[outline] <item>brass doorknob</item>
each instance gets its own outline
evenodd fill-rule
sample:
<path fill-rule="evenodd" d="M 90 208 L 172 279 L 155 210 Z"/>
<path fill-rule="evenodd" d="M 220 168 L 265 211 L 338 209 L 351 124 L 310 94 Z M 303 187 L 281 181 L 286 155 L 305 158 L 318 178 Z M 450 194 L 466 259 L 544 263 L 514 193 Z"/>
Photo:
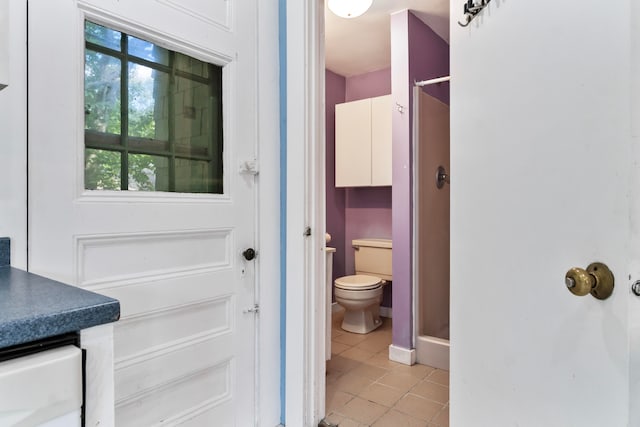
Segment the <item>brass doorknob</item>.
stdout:
<path fill-rule="evenodd" d="M 588 266 L 586 270 L 578 267 L 571 268 L 565 275 L 565 283 L 570 292 L 575 295 L 582 296 L 590 294 L 596 298 L 602 300 L 606 299 L 612 294 L 614 287 L 614 276 L 608 267 L 604 263 L 594 262 Z"/>

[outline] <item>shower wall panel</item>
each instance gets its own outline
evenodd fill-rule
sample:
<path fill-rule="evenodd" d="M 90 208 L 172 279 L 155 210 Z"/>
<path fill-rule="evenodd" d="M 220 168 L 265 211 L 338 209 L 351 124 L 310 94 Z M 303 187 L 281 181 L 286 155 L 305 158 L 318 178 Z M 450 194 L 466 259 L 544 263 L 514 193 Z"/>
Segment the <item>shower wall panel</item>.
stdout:
<path fill-rule="evenodd" d="M 419 334 L 445 339 L 449 340 L 449 307 L 450 225 L 450 183 L 439 189 L 436 184 L 437 167 L 442 166 L 450 173 L 449 137 L 450 133 L 449 118 L 449 106 L 420 90 L 419 103 L 418 152 L 418 220 L 416 221 L 418 230 L 418 257 L 416 261 L 418 268 Z"/>

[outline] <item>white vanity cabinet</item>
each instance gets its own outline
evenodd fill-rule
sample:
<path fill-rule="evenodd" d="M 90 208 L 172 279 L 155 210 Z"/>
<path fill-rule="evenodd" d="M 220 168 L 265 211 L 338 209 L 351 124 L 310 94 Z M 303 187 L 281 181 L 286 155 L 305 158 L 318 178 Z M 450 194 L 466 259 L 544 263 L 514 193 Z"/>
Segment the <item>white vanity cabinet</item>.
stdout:
<path fill-rule="evenodd" d="M 390 186 L 392 182 L 392 137 L 391 94 L 379 97 L 371 98 L 335 105 L 335 143 L 336 149 L 335 156 L 336 162 L 335 175 L 336 187 L 379 186 Z"/>

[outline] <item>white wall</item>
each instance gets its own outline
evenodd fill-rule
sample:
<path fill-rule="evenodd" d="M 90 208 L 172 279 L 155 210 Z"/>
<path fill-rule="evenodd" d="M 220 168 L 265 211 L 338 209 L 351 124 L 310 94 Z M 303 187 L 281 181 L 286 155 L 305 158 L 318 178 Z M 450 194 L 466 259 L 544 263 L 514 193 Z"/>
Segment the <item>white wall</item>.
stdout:
<path fill-rule="evenodd" d="M 5 2 L 0 7 L 0 89 L 5 88 L 9 80 L 9 61 L 7 60 L 9 53 L 9 24 L 10 20 L 9 14 L 10 12 L 9 3 Z"/>
<path fill-rule="evenodd" d="M 632 189 L 635 188 L 635 192 L 631 193 L 631 204 L 630 219 L 631 223 L 630 238 L 632 243 L 629 248 L 630 268 L 630 283 L 640 280 L 640 245 L 636 243 L 640 241 L 640 199 L 638 192 L 640 185 L 640 170 L 637 159 L 640 159 L 640 77 L 640 27 L 640 2 L 631 1 L 631 11 L 629 15 L 631 20 L 631 75 L 635 77 L 631 81 L 631 159 L 635 160 L 632 167 L 630 183 Z M 640 298 L 632 295 L 629 308 L 629 347 L 630 351 L 629 388 L 629 395 L 633 398 L 640 395 Z M 631 404 L 629 410 L 629 426 L 640 425 L 640 406 Z"/>
<path fill-rule="evenodd" d="M 0 4 L 3 13 L 8 8 L 10 13 L 9 64 L 10 81 L 9 86 L 0 92 L 0 237 L 11 237 L 11 262 L 14 267 L 26 268 L 27 243 L 26 182 L 26 111 L 27 107 L 26 100 L 26 0 L 3 0 Z"/>
<path fill-rule="evenodd" d="M 451 233 L 451 424 L 455 426 L 615 426 L 640 425 L 633 408 L 637 402 L 638 364 L 638 300 L 629 294 L 629 279 L 640 278 L 638 264 L 631 269 L 629 252 L 639 253 L 637 236 L 629 240 L 630 231 L 638 226 L 629 199 L 637 201 L 640 188 L 637 178 L 639 151 L 631 145 L 631 53 L 630 2 L 595 2 L 542 0 L 535 2 L 495 1 L 466 29 L 455 22 L 462 19 L 463 0 L 451 1 Z M 571 295 L 564 286 L 564 273 L 571 267 L 585 267 L 594 260 L 607 263 L 617 279 L 614 294 L 606 301 Z M 639 54 L 635 41 L 634 59 Z"/>

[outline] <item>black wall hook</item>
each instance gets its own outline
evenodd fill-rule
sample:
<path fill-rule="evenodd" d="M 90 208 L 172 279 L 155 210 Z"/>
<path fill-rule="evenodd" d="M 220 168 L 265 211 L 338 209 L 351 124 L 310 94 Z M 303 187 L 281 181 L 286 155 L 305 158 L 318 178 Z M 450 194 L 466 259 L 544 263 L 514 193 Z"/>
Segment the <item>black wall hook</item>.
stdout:
<path fill-rule="evenodd" d="M 477 4 L 474 0 L 468 0 L 464 6 L 465 23 L 458 21 L 458 24 L 463 27 L 467 27 L 476 16 L 489 4 L 491 0 L 479 0 Z"/>

